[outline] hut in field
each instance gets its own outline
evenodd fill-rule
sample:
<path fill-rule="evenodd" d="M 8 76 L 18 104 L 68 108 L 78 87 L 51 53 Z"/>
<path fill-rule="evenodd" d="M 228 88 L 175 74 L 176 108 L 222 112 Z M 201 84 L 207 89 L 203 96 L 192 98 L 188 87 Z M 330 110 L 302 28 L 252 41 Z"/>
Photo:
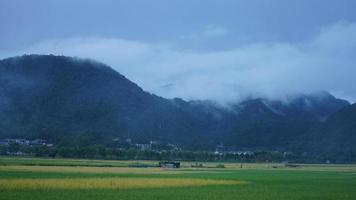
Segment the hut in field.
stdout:
<path fill-rule="evenodd" d="M 162 161 L 164 162 L 159 162 L 159 167 L 164 168 L 180 168 L 180 162 L 172 161 Z"/>

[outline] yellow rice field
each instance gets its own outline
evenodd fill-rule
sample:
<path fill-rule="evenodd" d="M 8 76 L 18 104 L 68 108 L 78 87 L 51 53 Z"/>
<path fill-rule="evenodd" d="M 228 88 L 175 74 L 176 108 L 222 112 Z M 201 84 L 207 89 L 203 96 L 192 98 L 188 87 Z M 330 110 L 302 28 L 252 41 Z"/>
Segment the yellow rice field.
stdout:
<path fill-rule="evenodd" d="M 43 200 L 47 199 L 60 200 L 64 199 L 69 200 L 124 199 L 131 200 L 138 199 L 157 200 L 170 199 L 174 200 L 187 199 L 201 200 L 205 199 L 216 200 L 245 199 L 258 200 L 263 199 L 267 200 L 288 199 L 300 200 L 311 199 L 354 200 L 356 188 L 355 179 L 356 165 L 331 165 L 299 164 L 290 166 L 279 163 L 228 163 L 200 162 L 198 168 L 196 162 L 181 162 L 181 169 L 164 169 L 153 166 L 158 166 L 158 161 L 141 161 L 148 164 L 152 167 L 128 167 L 134 164 L 134 166 L 145 166 L 137 161 L 115 161 L 51 159 L 21 158 L 0 158 L 0 199 L 33 200 Z M 217 164 L 223 164 L 224 168 L 219 168 Z"/>
<path fill-rule="evenodd" d="M 16 171 L 39 172 L 52 172 L 75 173 L 121 173 L 144 174 L 153 174 L 162 173 L 175 174 L 180 172 L 177 170 L 168 169 L 156 168 L 141 168 L 119 167 L 84 167 L 78 166 L 80 167 L 64 166 L 0 166 L 0 172 L 3 171 Z"/>
<path fill-rule="evenodd" d="M 81 179 L 16 179 L 0 180 L 0 191 L 23 190 L 46 190 L 61 189 L 65 190 L 86 189 L 116 189 L 145 188 L 179 187 L 197 186 L 218 185 L 230 185 L 241 184 L 245 182 L 233 180 L 220 180 L 198 179 L 165 178 L 83 178 Z"/>

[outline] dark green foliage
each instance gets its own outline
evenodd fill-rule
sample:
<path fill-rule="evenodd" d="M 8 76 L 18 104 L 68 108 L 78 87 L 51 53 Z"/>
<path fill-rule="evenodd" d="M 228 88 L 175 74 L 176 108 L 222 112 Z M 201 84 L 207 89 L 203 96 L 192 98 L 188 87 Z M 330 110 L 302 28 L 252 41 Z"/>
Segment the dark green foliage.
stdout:
<path fill-rule="evenodd" d="M 152 139 L 166 140 L 171 137 L 175 140 L 186 141 L 186 135 L 194 132 L 181 111 L 172 105 L 170 101 L 147 93 L 121 75 L 105 65 L 90 61 L 58 56 L 21 56 L 0 61 L 0 92 L 2 99 L 0 110 L 0 137 L 5 138 L 23 137 L 31 139 L 38 138 L 47 139 L 56 143 L 71 142 L 74 136 L 82 142 L 103 144 L 115 137 L 130 137 L 139 141 L 146 142 Z"/>
<path fill-rule="evenodd" d="M 46 139 L 59 147 L 58 153 L 66 157 L 70 154 L 68 148 L 84 148 L 90 154 L 78 153 L 86 158 L 99 154 L 104 157 L 108 154 L 102 150 L 96 153 L 90 148 L 94 145 L 100 145 L 114 148 L 113 139 L 118 137 L 120 141 L 130 138 L 137 143 L 147 143 L 152 140 L 168 143 L 177 144 L 184 149 L 193 150 L 215 150 L 217 145 L 222 144 L 230 150 L 265 150 L 294 151 L 300 153 L 307 151 L 316 152 L 311 147 L 329 146 L 331 150 L 338 146 L 340 152 L 351 152 L 351 146 L 355 146 L 355 115 L 344 111 L 327 120 L 330 115 L 349 105 L 346 101 L 338 99 L 325 92 L 317 95 L 301 95 L 286 102 L 263 99 L 249 99 L 241 103 L 234 104 L 229 107 L 224 107 L 208 101 L 193 101 L 187 102 L 181 99 L 165 99 L 146 92 L 120 74 L 103 64 L 87 60 L 83 60 L 61 56 L 51 56 L 30 55 L 0 60 L 0 138 L 20 138 L 33 139 L 37 138 Z"/>
<path fill-rule="evenodd" d="M 331 115 L 328 120 L 322 123 L 314 129 L 310 131 L 309 135 L 304 138 L 310 144 L 308 147 L 311 152 L 328 152 L 328 154 L 338 155 L 346 160 L 353 159 L 356 157 L 355 152 L 356 154 L 356 104 L 346 107 L 335 113 Z"/>

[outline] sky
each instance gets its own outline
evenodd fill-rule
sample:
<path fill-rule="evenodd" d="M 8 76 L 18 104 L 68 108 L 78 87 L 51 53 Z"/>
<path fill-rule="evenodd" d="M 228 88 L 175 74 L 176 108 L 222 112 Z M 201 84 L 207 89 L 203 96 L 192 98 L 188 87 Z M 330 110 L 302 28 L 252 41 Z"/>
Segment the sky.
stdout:
<path fill-rule="evenodd" d="M 0 58 L 26 54 L 52 54 L 94 59 L 107 64 L 149 92 L 168 98 L 179 97 L 187 100 L 198 99 L 212 99 L 223 103 L 238 101 L 251 96 L 261 96 L 276 99 L 300 93 L 311 93 L 323 90 L 329 91 L 337 97 L 344 98 L 352 102 L 356 102 L 356 1 L 352 0 L 196 0 L 74 0 L 0 0 Z"/>

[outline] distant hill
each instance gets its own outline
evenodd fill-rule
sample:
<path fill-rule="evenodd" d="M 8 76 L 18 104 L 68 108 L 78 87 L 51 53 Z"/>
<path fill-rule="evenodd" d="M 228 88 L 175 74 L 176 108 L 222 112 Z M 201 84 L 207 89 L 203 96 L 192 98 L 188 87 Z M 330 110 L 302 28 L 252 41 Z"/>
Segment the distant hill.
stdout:
<path fill-rule="evenodd" d="M 230 118 L 224 120 L 226 124 L 221 128 L 223 130 L 228 128 L 229 130 L 224 136 L 223 143 L 229 146 L 235 146 L 254 149 L 258 148 L 262 150 L 267 149 L 284 150 L 288 147 L 293 147 L 306 134 L 315 126 L 327 119 L 329 115 L 350 104 L 346 101 L 338 99 L 326 93 L 322 93 L 322 95 L 302 95 L 292 98 L 287 102 L 263 99 L 251 99 L 235 105 L 232 108 L 234 115 L 230 115 Z"/>
<path fill-rule="evenodd" d="M 82 137 L 88 138 L 91 143 L 107 144 L 115 138 L 125 139 L 130 138 L 137 142 L 144 143 L 154 140 L 175 144 L 188 149 L 214 149 L 218 145 L 240 149 L 253 149 L 286 150 L 298 148 L 309 149 L 304 144 L 304 140 L 312 135 L 321 135 L 316 130 L 321 126 L 330 131 L 318 140 L 312 140 L 314 145 L 319 145 L 323 142 L 334 141 L 335 135 L 346 138 L 350 136 L 349 128 L 354 127 L 355 115 L 348 114 L 348 102 L 337 98 L 326 92 L 297 96 L 284 101 L 270 100 L 262 98 L 250 99 L 225 107 L 210 101 L 185 101 L 179 98 L 171 99 L 166 99 L 144 91 L 140 87 L 106 65 L 92 61 L 61 56 L 45 55 L 27 55 L 0 60 L 0 138 L 16 137 L 31 138 L 42 138 L 57 142 L 66 139 Z M 336 140 L 341 146 L 340 140 Z"/>
<path fill-rule="evenodd" d="M 328 120 L 321 124 L 317 127 L 310 131 L 306 140 L 310 141 L 309 151 L 316 152 L 340 153 L 341 152 L 356 152 L 356 104 L 348 106 L 331 115 Z"/>
<path fill-rule="evenodd" d="M 177 142 L 183 143 L 186 138 L 183 134 L 192 133 L 192 127 L 179 109 L 172 105 L 171 101 L 145 92 L 139 87 L 106 65 L 87 60 L 82 60 L 61 56 L 45 56 L 31 55 L 0 60 L 0 82 L 1 106 L 0 111 L 1 137 L 23 137 L 52 139 L 57 140 L 64 136 L 78 136 L 82 135 L 92 137 L 93 141 L 100 142 L 117 137 L 130 137 L 142 142 L 151 139 L 165 140 L 173 135 Z"/>

